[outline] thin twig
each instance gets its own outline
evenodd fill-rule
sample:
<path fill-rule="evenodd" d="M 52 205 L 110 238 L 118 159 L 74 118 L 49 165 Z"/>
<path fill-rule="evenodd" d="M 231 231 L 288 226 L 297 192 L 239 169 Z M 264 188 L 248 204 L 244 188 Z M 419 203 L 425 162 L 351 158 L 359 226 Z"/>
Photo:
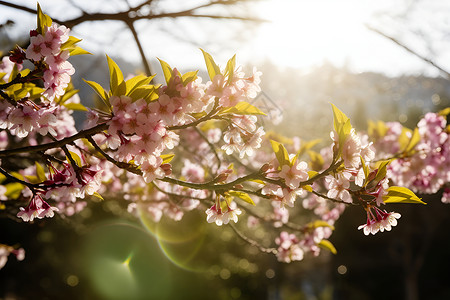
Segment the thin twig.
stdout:
<path fill-rule="evenodd" d="M 230 223 L 229 224 L 230 226 L 237 235 L 243 240 L 252 246 L 256 247 L 257 248 L 262 252 L 266 253 L 277 254 L 278 252 L 276 248 L 268 248 L 264 247 L 257 242 L 249 238 L 243 234 L 238 230 L 237 229 L 234 224 Z"/>

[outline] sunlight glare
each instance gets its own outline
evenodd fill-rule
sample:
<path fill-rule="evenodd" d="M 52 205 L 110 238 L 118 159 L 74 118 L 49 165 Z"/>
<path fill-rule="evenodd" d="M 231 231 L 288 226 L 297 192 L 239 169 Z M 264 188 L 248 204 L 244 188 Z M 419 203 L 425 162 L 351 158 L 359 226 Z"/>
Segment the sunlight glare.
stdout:
<path fill-rule="evenodd" d="M 259 48 L 254 50 L 265 53 L 266 57 L 281 65 L 297 67 L 308 67 L 328 61 L 336 65 L 346 65 L 347 60 L 364 53 L 364 48 L 370 47 L 370 43 L 367 39 L 367 30 L 364 25 L 370 17 L 373 9 L 369 2 L 352 0 L 345 1 L 325 0 L 310 1 L 296 0 L 271 0 L 260 3 L 259 12 L 261 17 L 270 21 L 270 23 L 263 24 L 260 29 L 258 37 L 254 46 Z"/>

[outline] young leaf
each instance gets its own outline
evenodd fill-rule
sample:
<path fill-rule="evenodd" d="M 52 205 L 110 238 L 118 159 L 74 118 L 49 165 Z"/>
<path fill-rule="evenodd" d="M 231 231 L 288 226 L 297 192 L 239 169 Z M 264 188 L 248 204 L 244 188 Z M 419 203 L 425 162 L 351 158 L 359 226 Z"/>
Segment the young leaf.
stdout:
<path fill-rule="evenodd" d="M 251 198 L 247 193 L 239 191 L 228 191 L 228 193 L 229 195 L 237 197 L 241 199 L 250 204 L 255 205 L 255 204 Z"/>
<path fill-rule="evenodd" d="M 36 170 L 36 175 L 39 181 L 42 182 L 46 180 L 47 179 L 46 177 L 44 168 L 37 162 L 35 162 Z"/>
<path fill-rule="evenodd" d="M 66 103 L 68 104 L 63 104 L 68 110 L 81 111 L 88 111 L 88 110 L 83 104 L 79 103 Z"/>
<path fill-rule="evenodd" d="M 5 196 L 9 199 L 14 199 L 18 198 L 21 194 L 21 192 L 24 188 L 24 186 L 20 183 L 16 182 L 12 182 L 5 185 L 6 190 L 4 193 Z"/>
<path fill-rule="evenodd" d="M 273 140 L 270 140 L 272 147 L 274 151 L 280 167 L 284 165 L 290 165 L 289 155 L 286 149 L 282 144 L 277 142 Z"/>
<path fill-rule="evenodd" d="M 165 163 L 168 163 L 174 158 L 175 154 L 164 154 L 166 155 L 162 155 L 160 156 L 163 161 L 163 165 Z"/>
<path fill-rule="evenodd" d="M 198 71 L 190 71 L 192 72 L 188 72 L 182 75 L 182 82 L 185 87 L 188 83 L 189 83 L 197 79 L 197 77 Z"/>
<path fill-rule="evenodd" d="M 335 227 L 331 225 L 327 222 L 322 220 L 316 220 L 316 221 L 309 223 L 305 226 L 308 228 L 313 229 L 320 227 L 327 227 L 333 230 L 335 229 Z"/>
<path fill-rule="evenodd" d="M 166 83 L 168 84 L 172 76 L 173 70 L 170 66 L 169 64 L 162 60 L 158 58 L 157 58 L 159 61 L 161 65 L 162 69 L 165 79 Z"/>
<path fill-rule="evenodd" d="M 236 55 L 234 55 L 227 63 L 225 70 L 225 76 L 228 76 L 228 83 L 229 83 L 233 80 L 235 65 Z"/>
<path fill-rule="evenodd" d="M 349 119 L 343 112 L 338 109 L 335 105 L 331 103 L 333 111 L 334 119 L 334 128 L 337 133 L 339 133 L 340 130 Z"/>
<path fill-rule="evenodd" d="M 71 151 L 69 151 L 71 157 L 78 167 L 81 167 L 82 166 L 82 162 L 80 156 L 77 154 Z M 68 161 L 72 161 L 68 158 L 67 159 Z"/>
<path fill-rule="evenodd" d="M 155 76 L 156 75 L 148 77 L 144 75 L 138 75 L 134 77 L 129 79 L 125 82 L 126 86 L 126 94 L 127 96 L 137 88 L 142 86 L 149 85 L 152 80 Z"/>
<path fill-rule="evenodd" d="M 214 61 L 211 55 L 202 49 L 199 49 L 202 51 L 205 61 L 208 73 L 211 80 L 213 80 L 213 79 L 216 75 L 221 74 L 220 69 L 216 63 Z"/>
<path fill-rule="evenodd" d="M 77 47 L 76 44 L 83 40 L 76 38 L 72 36 L 69 36 L 68 40 L 64 43 L 61 46 L 61 51 L 67 50 L 71 51 L 75 49 Z"/>
<path fill-rule="evenodd" d="M 91 55 L 93 54 L 86 50 L 85 50 L 78 46 L 76 46 L 71 50 L 70 51 L 70 56 L 81 55 L 87 54 Z"/>
<path fill-rule="evenodd" d="M 221 110 L 220 114 L 229 114 L 248 115 L 267 115 L 264 113 L 256 107 L 244 101 L 241 101 L 233 107 L 227 108 Z"/>
<path fill-rule="evenodd" d="M 403 187 L 393 186 L 388 188 L 387 193 L 388 191 L 388 194 L 382 197 L 384 201 L 384 203 L 408 203 L 423 204 L 427 204 L 420 199 L 422 198 L 418 198 L 412 191 L 407 188 Z"/>
<path fill-rule="evenodd" d="M 392 160 L 387 160 L 385 161 L 381 161 L 378 166 L 378 170 L 376 175 L 374 179 L 374 182 L 378 182 L 384 178 L 386 177 L 387 167 L 387 166 L 391 161 Z"/>
<path fill-rule="evenodd" d="M 107 55 L 106 54 L 107 58 L 110 76 L 110 90 L 112 95 L 118 96 L 125 95 L 126 91 L 126 86 L 125 84 L 123 75 L 120 69 L 116 63 Z"/>
<path fill-rule="evenodd" d="M 97 192 L 95 192 L 91 195 L 94 196 L 102 201 L 104 201 L 104 198 Z"/>
<path fill-rule="evenodd" d="M 403 152 L 406 154 L 413 150 L 416 145 L 417 145 L 420 140 L 420 135 L 418 129 L 419 128 L 415 128 L 412 135 L 411 139 L 410 139 L 408 144 Z"/>
<path fill-rule="evenodd" d="M 50 17 L 42 12 L 40 5 L 37 2 L 37 29 L 38 33 L 42 34 L 42 36 L 45 32 L 45 27 L 50 27 L 52 23 L 52 21 Z"/>
<path fill-rule="evenodd" d="M 101 85 L 93 81 L 90 81 L 83 79 L 89 86 L 94 89 L 94 90 L 99 96 L 108 108 L 111 110 L 111 104 L 110 104 L 108 99 L 109 97 L 108 95 Z"/>
<path fill-rule="evenodd" d="M 336 254 L 337 254 L 337 251 L 333 244 L 328 240 L 322 239 L 318 244 L 319 247 L 329 250 L 331 253 Z"/>

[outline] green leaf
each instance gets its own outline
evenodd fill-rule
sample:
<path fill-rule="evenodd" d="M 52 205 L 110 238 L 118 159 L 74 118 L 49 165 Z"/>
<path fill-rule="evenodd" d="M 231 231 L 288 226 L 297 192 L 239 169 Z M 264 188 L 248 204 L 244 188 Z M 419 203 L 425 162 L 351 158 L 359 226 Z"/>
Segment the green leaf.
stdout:
<path fill-rule="evenodd" d="M 101 85 L 93 81 L 90 81 L 83 79 L 87 84 L 93 88 L 93 89 L 102 100 L 109 109 L 110 111 L 111 109 L 111 105 L 109 102 L 108 97 L 109 99 L 108 95 L 104 89 Z"/>
<path fill-rule="evenodd" d="M 419 128 L 415 128 L 411 137 L 408 144 L 403 152 L 407 154 L 408 153 L 413 150 L 418 143 L 419 143 L 420 139 L 420 135 L 418 129 Z"/>
<path fill-rule="evenodd" d="M 316 221 L 309 223 L 305 226 L 309 229 L 314 229 L 320 227 L 327 227 L 333 230 L 335 229 L 335 227 L 331 225 L 327 222 L 322 220 L 316 220 Z"/>
<path fill-rule="evenodd" d="M 88 111 L 88 110 L 85 106 L 80 103 L 69 103 L 62 105 L 65 106 L 68 110 L 83 111 Z"/>
<path fill-rule="evenodd" d="M 157 59 L 159 60 L 165 79 L 165 80 L 168 85 L 173 73 L 173 69 L 171 68 L 169 64 L 162 60 L 158 58 Z"/>
<path fill-rule="evenodd" d="M 104 201 L 104 198 L 97 192 L 95 192 L 91 195 L 94 196 L 102 201 Z"/>
<path fill-rule="evenodd" d="M 129 79 L 125 82 L 126 86 L 126 95 L 129 96 L 135 89 L 140 87 L 143 86 L 149 85 L 152 80 L 155 76 L 156 75 L 148 77 L 144 75 L 138 75 L 134 77 Z"/>
<path fill-rule="evenodd" d="M 349 122 L 349 118 L 333 104 L 331 103 L 333 111 L 334 119 L 334 128 L 337 133 L 339 133 L 340 129 L 340 127 L 341 129 L 348 120 Z"/>
<path fill-rule="evenodd" d="M 18 198 L 21 194 L 21 192 L 24 188 L 24 187 L 21 183 L 15 182 L 11 183 L 4 185 L 6 189 L 6 190 L 4 194 L 8 199 L 14 199 Z"/>
<path fill-rule="evenodd" d="M 132 91 L 129 95 L 133 100 L 141 99 L 145 99 L 148 102 L 150 102 L 158 99 L 158 94 L 156 90 L 155 86 L 146 85 L 137 88 Z"/>
<path fill-rule="evenodd" d="M 182 81 L 184 86 L 185 86 L 189 83 L 197 79 L 198 70 L 196 71 L 194 71 L 188 72 L 182 75 Z"/>
<path fill-rule="evenodd" d="M 331 253 L 336 254 L 337 254 L 337 251 L 334 245 L 328 240 L 324 240 L 326 239 L 319 241 L 318 246 L 320 246 L 322 248 L 329 250 Z"/>
<path fill-rule="evenodd" d="M 69 36 L 68 40 L 64 43 L 61 46 L 61 51 L 68 50 L 69 52 L 74 50 L 77 48 L 76 44 L 80 42 L 82 40 L 72 36 Z"/>
<path fill-rule="evenodd" d="M 159 156 L 162 158 L 163 162 L 163 164 L 166 163 L 170 163 L 171 160 L 172 162 L 173 157 L 174 159 L 175 154 L 167 154 Z"/>
<path fill-rule="evenodd" d="M 273 140 L 270 140 L 271 144 L 277 159 L 279 163 L 280 168 L 284 165 L 290 165 L 289 155 L 285 147 L 280 143 Z"/>
<path fill-rule="evenodd" d="M 417 197 L 412 191 L 407 188 L 403 187 L 393 186 L 387 189 L 387 195 L 383 196 L 384 203 L 408 203 L 423 204 L 427 204 L 420 199 L 422 198 Z"/>
<path fill-rule="evenodd" d="M 40 34 L 44 35 L 45 31 L 45 27 L 50 27 L 52 23 L 52 21 L 50 17 L 42 12 L 40 5 L 37 2 L 37 30 Z"/>
<path fill-rule="evenodd" d="M 202 49 L 199 49 L 202 51 L 205 61 L 208 73 L 211 80 L 213 80 L 213 79 L 216 75 L 221 74 L 220 69 L 216 63 L 215 64 L 214 60 L 211 55 Z"/>
<path fill-rule="evenodd" d="M 86 50 L 85 50 L 78 46 L 77 46 L 71 50 L 70 51 L 70 56 L 80 55 L 84 55 L 87 54 L 91 55 L 93 54 Z"/>
<path fill-rule="evenodd" d="M 230 59 L 228 61 L 225 70 L 225 76 L 228 76 L 228 83 L 231 83 L 232 79 L 233 80 L 235 65 L 236 55 L 235 55 Z"/>
<path fill-rule="evenodd" d="M 228 191 L 228 194 L 232 196 L 237 197 L 241 199 L 250 204 L 255 205 L 255 204 L 251 198 L 247 193 L 239 191 Z"/>
<path fill-rule="evenodd" d="M 449 114 L 450 114 L 450 107 L 448 107 L 444 109 L 439 111 L 438 114 L 445 117 L 446 116 Z M 0 77 L 1 79 L 1 75 Z"/>
<path fill-rule="evenodd" d="M 106 54 L 107 59 L 110 76 L 110 90 L 111 94 L 117 96 L 121 96 L 126 94 L 126 84 L 125 84 L 123 75 L 120 69 L 116 63 L 107 55 Z"/>
<path fill-rule="evenodd" d="M 380 181 L 384 178 L 386 177 L 387 167 L 387 166 L 391 161 L 392 160 L 387 160 L 385 161 L 380 161 L 378 166 L 378 170 L 376 175 L 374 179 L 375 182 L 379 182 Z"/>
<path fill-rule="evenodd" d="M 227 114 L 249 115 L 267 115 L 264 113 L 256 107 L 244 101 L 242 101 L 233 107 L 227 108 L 222 109 L 219 113 L 220 115 Z"/>
<path fill-rule="evenodd" d="M 71 157 L 78 167 L 81 167 L 82 166 L 82 162 L 80 156 L 77 154 L 71 151 L 69 151 L 69 152 L 71 156 Z M 68 157 L 67 160 L 71 162 L 71 161 Z"/>
<path fill-rule="evenodd" d="M 63 104 L 69 99 L 79 92 L 79 90 L 77 89 L 72 89 L 70 90 L 66 90 L 65 94 L 60 98 L 59 103 L 59 104 Z"/>
<path fill-rule="evenodd" d="M 42 182 L 46 180 L 47 179 L 45 173 L 45 171 L 42 165 L 41 165 L 37 162 L 35 162 L 36 170 L 36 175 L 39 181 Z"/>

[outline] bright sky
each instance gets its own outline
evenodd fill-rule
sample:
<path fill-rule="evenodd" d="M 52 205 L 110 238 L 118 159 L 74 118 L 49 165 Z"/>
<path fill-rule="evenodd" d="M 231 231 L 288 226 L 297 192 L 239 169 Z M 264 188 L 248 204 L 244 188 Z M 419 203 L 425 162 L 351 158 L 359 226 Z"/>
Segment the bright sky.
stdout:
<path fill-rule="evenodd" d="M 426 1 L 392 0 L 266 0 L 251 7 L 253 11 L 272 22 L 262 25 L 246 37 L 246 42 L 233 47 L 219 46 L 208 48 L 210 38 L 228 45 L 227 40 L 233 38 L 224 31 L 233 27 L 227 22 L 215 22 L 208 19 L 197 20 L 157 20 L 151 23 L 141 22 L 136 25 L 149 58 L 159 57 L 169 62 L 172 66 L 198 68 L 203 67 L 203 58 L 198 48 L 202 47 L 211 52 L 218 62 L 224 62 L 236 52 L 239 62 L 257 65 L 267 59 L 281 66 L 292 66 L 307 70 L 328 61 L 337 66 L 347 66 L 354 72 L 370 71 L 381 72 L 391 75 L 424 73 L 430 75 L 437 75 L 436 70 L 385 38 L 367 29 L 364 24 L 370 24 L 382 29 L 393 35 L 398 35 L 412 47 L 428 53 L 427 49 L 420 45 L 420 41 L 414 40 L 402 33 L 403 28 L 388 18 L 375 15 L 382 13 L 399 14 L 408 4 L 413 10 L 411 23 L 416 31 L 423 29 L 428 33 L 433 32 L 429 21 L 437 16 L 439 12 L 449 12 L 449 1 L 441 0 Z M 118 55 L 124 52 L 128 54 L 126 59 L 136 61 L 140 59 L 134 42 L 123 42 L 130 36 L 122 24 L 110 23 L 102 28 L 90 22 L 75 28 L 73 34 L 84 39 L 81 46 L 100 54 Z M 0 6 L 0 23 L 11 18 L 23 27 L 34 26 L 35 20 L 27 13 L 23 13 Z M 75 12 L 66 9 L 67 1 L 41 0 L 40 3 L 44 10 L 63 19 L 73 17 Z M 80 0 L 76 4 L 96 10 L 102 9 L 101 1 L 96 2 Z M 123 9 L 123 1 L 110 1 L 105 10 Z M 435 40 L 443 42 L 443 51 L 436 53 L 442 58 L 442 53 L 448 53 L 446 39 L 439 36 L 431 36 Z M 12 2 L 35 8 L 35 0 L 20 0 Z M 449 25 L 448 20 L 447 13 L 441 23 Z M 114 48 L 110 46 L 111 41 L 115 41 Z M 410 3 L 421 4 L 416 8 Z M 169 38 L 168 32 L 176 36 Z M 165 0 L 164 4 L 175 2 Z M 180 43 L 183 38 L 189 41 Z M 444 57 L 443 62 L 450 61 Z"/>
<path fill-rule="evenodd" d="M 385 38 L 367 29 L 365 24 L 375 24 L 383 30 L 382 18 L 377 18 L 376 14 L 382 12 L 394 13 L 407 1 L 367 0 L 271 0 L 259 5 L 259 9 L 261 16 L 273 22 L 261 26 L 255 39 L 248 48 L 246 54 L 248 59 L 253 60 L 257 58 L 266 57 L 278 64 L 304 68 L 322 64 L 326 60 L 338 66 L 342 66 L 346 64 L 355 72 L 368 71 L 376 71 L 394 75 L 426 71 L 426 73 L 436 75 L 435 71 L 420 60 Z M 416 24 L 424 22 L 420 18 Z"/>

